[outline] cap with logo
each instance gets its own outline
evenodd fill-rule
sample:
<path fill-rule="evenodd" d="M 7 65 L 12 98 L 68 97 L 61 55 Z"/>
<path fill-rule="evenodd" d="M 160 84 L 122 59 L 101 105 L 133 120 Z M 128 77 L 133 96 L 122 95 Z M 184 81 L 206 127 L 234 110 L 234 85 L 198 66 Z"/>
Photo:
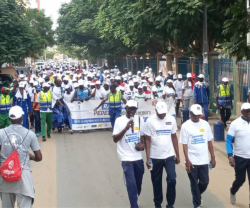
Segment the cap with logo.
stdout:
<path fill-rule="evenodd" d="M 18 119 L 22 117 L 23 114 L 24 116 L 24 113 L 21 107 L 19 106 L 15 106 L 11 108 L 9 112 L 9 118 L 14 120 Z"/>
<path fill-rule="evenodd" d="M 156 109 L 158 113 L 158 114 L 162 114 L 167 113 L 167 106 L 165 102 L 161 101 L 160 101 L 158 102 L 157 102 L 155 110 Z"/>
<path fill-rule="evenodd" d="M 137 101 L 133 100 L 128 100 L 126 104 L 127 107 L 133 107 L 138 108 L 138 104 Z"/>
<path fill-rule="evenodd" d="M 190 109 L 190 113 L 191 112 L 195 115 L 203 115 L 202 111 L 202 107 L 198 104 L 193 104 Z"/>

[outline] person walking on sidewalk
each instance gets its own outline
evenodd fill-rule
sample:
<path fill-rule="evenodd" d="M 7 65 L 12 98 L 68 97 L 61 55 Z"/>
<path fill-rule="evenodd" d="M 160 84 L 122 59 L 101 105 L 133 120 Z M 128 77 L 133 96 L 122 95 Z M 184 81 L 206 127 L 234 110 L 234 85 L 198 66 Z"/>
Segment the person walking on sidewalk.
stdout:
<path fill-rule="evenodd" d="M 195 82 L 194 81 L 192 78 L 192 77 L 191 73 L 187 73 L 187 80 L 184 81 L 182 87 L 182 100 L 184 103 L 185 108 L 191 109 L 190 108 L 194 103 L 194 95 L 193 91 Z"/>
<path fill-rule="evenodd" d="M 162 177 L 163 169 L 165 169 L 167 174 L 167 191 L 166 195 L 168 206 L 167 204 L 167 208 L 173 208 L 175 202 L 176 196 L 176 176 L 175 165 L 180 163 L 179 155 L 178 140 L 176 135 L 177 127 L 175 118 L 171 115 L 167 114 L 167 104 L 163 101 L 157 102 L 155 110 L 156 114 L 149 117 L 146 123 L 144 130 L 146 137 L 146 156 L 147 160 L 146 164 L 149 170 L 152 168 L 151 173 L 151 178 L 153 186 L 154 198 L 154 203 L 156 208 L 160 208 L 163 201 L 162 184 Z M 153 165 L 152 167 L 149 162 L 151 158 Z"/>
<path fill-rule="evenodd" d="M 141 188 L 144 171 L 144 165 L 142 156 L 142 152 L 144 149 L 144 135 L 143 131 L 144 127 L 144 121 L 142 117 L 135 115 L 138 107 L 138 103 L 134 100 L 129 100 L 126 105 L 125 109 L 127 114 L 116 119 L 113 134 L 113 139 L 116 144 L 117 142 L 117 153 L 123 169 L 124 173 L 124 178 L 127 189 L 128 194 L 131 208 L 138 208 L 138 198 L 141 192 Z"/>
<path fill-rule="evenodd" d="M 230 119 L 231 113 L 232 108 L 233 110 L 233 101 L 232 103 L 233 97 L 233 93 L 229 85 L 228 86 L 229 79 L 225 77 L 222 80 L 223 84 L 219 85 L 217 88 L 216 105 L 217 109 L 220 109 L 221 121 L 224 123 L 225 129 L 227 126 L 226 122 Z"/>
<path fill-rule="evenodd" d="M 198 82 L 195 83 L 194 88 L 194 100 L 195 104 L 198 104 L 204 108 L 205 118 L 206 121 L 208 121 L 208 110 L 210 98 L 210 92 L 208 83 L 204 82 L 204 78 L 205 78 L 203 74 L 200 74 L 198 77 Z"/>
<path fill-rule="evenodd" d="M 178 79 L 174 81 L 173 86 L 175 88 L 177 97 L 176 98 L 176 116 L 178 116 L 180 104 L 182 101 L 182 84 L 183 86 L 182 74 L 178 74 Z"/>
<path fill-rule="evenodd" d="M 18 151 L 19 158 L 22 169 L 21 174 L 21 180 L 12 182 L 8 182 L 3 179 L 0 174 L 0 192 L 2 204 L 2 208 L 14 208 L 17 199 L 17 208 L 31 208 L 34 201 L 35 192 L 31 173 L 30 162 L 32 160 L 38 162 L 42 160 L 42 156 L 39 144 L 36 136 L 33 132 L 22 126 L 22 122 L 24 113 L 22 108 L 18 106 L 13 106 L 9 112 L 9 116 L 11 123 L 9 127 L 0 130 L 0 134 L 1 164 L 3 164 L 8 157 L 12 154 L 14 150 Z M 34 154 L 29 153 L 30 147 Z"/>
<path fill-rule="evenodd" d="M 44 83 L 43 86 L 43 90 L 38 93 L 38 94 L 34 108 L 34 109 L 36 108 L 38 104 L 40 104 L 40 108 L 41 124 L 41 128 L 42 140 L 45 141 L 46 141 L 46 123 L 47 125 L 47 137 L 50 138 L 51 138 L 52 119 L 52 103 L 53 95 L 50 90 L 50 86 L 48 83 Z"/>
<path fill-rule="evenodd" d="M 246 171 L 248 174 L 248 180 L 250 181 L 250 142 L 249 138 L 250 132 L 250 103 L 244 103 L 241 107 L 242 116 L 232 122 L 229 128 L 228 133 L 226 139 L 226 148 L 229 160 L 229 164 L 235 169 L 235 179 L 230 190 L 230 200 L 232 204 L 236 204 L 236 194 L 241 186 L 244 184 L 246 177 Z M 250 201 L 249 206 L 250 208 Z"/>
<path fill-rule="evenodd" d="M 209 150 L 211 157 L 210 163 L 213 169 L 216 165 L 214 152 L 212 142 L 213 135 L 210 126 L 208 122 L 200 119 L 200 115 L 202 115 L 202 107 L 197 104 L 193 104 L 190 109 L 190 119 L 183 124 L 181 128 L 180 139 L 180 143 L 182 143 L 184 152 L 186 169 L 190 180 L 192 197 L 193 197 L 193 202 L 194 208 L 200 208 L 202 205 L 202 195 L 207 188 L 209 181 L 208 165 L 209 163 L 208 150 Z"/>
<path fill-rule="evenodd" d="M 34 96 L 33 108 L 32 113 L 34 115 L 35 123 L 35 131 L 37 138 L 40 134 L 41 136 L 41 122 L 40 109 L 39 102 L 37 106 L 36 103 L 37 97 L 40 92 L 42 89 L 40 85 L 37 85 L 36 88 L 36 92 Z M 35 106 L 36 104 L 36 108 Z"/>

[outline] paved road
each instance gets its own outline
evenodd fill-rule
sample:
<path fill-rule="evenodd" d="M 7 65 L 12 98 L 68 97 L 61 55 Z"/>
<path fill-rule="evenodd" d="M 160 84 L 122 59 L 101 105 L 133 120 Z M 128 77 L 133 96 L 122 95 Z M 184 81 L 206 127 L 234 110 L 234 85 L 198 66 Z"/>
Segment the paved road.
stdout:
<path fill-rule="evenodd" d="M 99 130 L 83 133 L 76 133 L 70 136 L 66 131 L 62 134 L 53 133 L 53 138 L 41 144 L 44 160 L 40 163 L 33 164 L 33 170 L 34 182 L 36 190 L 36 198 L 35 207 L 117 207 L 129 207 L 129 203 L 127 193 L 123 181 L 123 175 L 121 165 L 117 158 L 116 149 L 116 144 L 112 142 L 111 132 Z M 240 191 L 237 206 L 230 206 L 228 198 L 228 190 L 233 178 L 233 171 L 227 164 L 227 159 L 217 151 L 216 153 L 218 168 L 210 172 L 211 180 L 208 189 L 203 197 L 204 207 L 218 208 L 227 207 L 248 207 L 248 188 L 246 184 Z M 191 208 L 192 205 L 189 181 L 185 170 L 182 164 L 177 166 L 177 196 L 175 208 Z M 142 189 L 142 193 L 139 199 L 140 207 L 154 207 L 152 187 L 149 170 L 145 170 Z M 166 183 L 165 181 L 166 173 L 163 177 L 164 185 L 164 196 L 166 191 Z M 183 157 L 181 153 L 181 159 L 183 164 Z M 165 199 L 162 206 L 166 205 Z M 180 153 L 183 149 L 180 145 Z"/>

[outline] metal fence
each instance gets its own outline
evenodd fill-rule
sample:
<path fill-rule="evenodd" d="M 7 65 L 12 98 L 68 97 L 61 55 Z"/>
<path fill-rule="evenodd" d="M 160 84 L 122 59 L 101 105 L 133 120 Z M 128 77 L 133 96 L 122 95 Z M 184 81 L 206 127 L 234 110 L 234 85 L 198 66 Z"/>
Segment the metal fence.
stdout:
<path fill-rule="evenodd" d="M 250 88 L 250 61 L 246 61 L 242 62 L 238 62 L 237 64 L 238 74 L 237 80 L 238 78 L 239 92 L 239 96 L 240 102 L 246 102 L 248 97 L 248 92 Z"/>

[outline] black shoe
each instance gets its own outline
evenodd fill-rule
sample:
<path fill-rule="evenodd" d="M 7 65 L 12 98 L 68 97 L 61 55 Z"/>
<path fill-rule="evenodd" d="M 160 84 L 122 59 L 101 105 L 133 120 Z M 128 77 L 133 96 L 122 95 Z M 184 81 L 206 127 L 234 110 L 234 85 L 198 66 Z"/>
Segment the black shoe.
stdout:
<path fill-rule="evenodd" d="M 47 135 L 47 138 L 51 138 L 51 136 L 49 135 Z"/>
<path fill-rule="evenodd" d="M 155 205 L 155 208 L 162 208 L 161 205 Z"/>
<path fill-rule="evenodd" d="M 167 205 L 166 208 L 174 208 L 174 206 Z"/>
<path fill-rule="evenodd" d="M 46 139 L 44 135 L 42 138 L 42 141 L 46 141 Z"/>

